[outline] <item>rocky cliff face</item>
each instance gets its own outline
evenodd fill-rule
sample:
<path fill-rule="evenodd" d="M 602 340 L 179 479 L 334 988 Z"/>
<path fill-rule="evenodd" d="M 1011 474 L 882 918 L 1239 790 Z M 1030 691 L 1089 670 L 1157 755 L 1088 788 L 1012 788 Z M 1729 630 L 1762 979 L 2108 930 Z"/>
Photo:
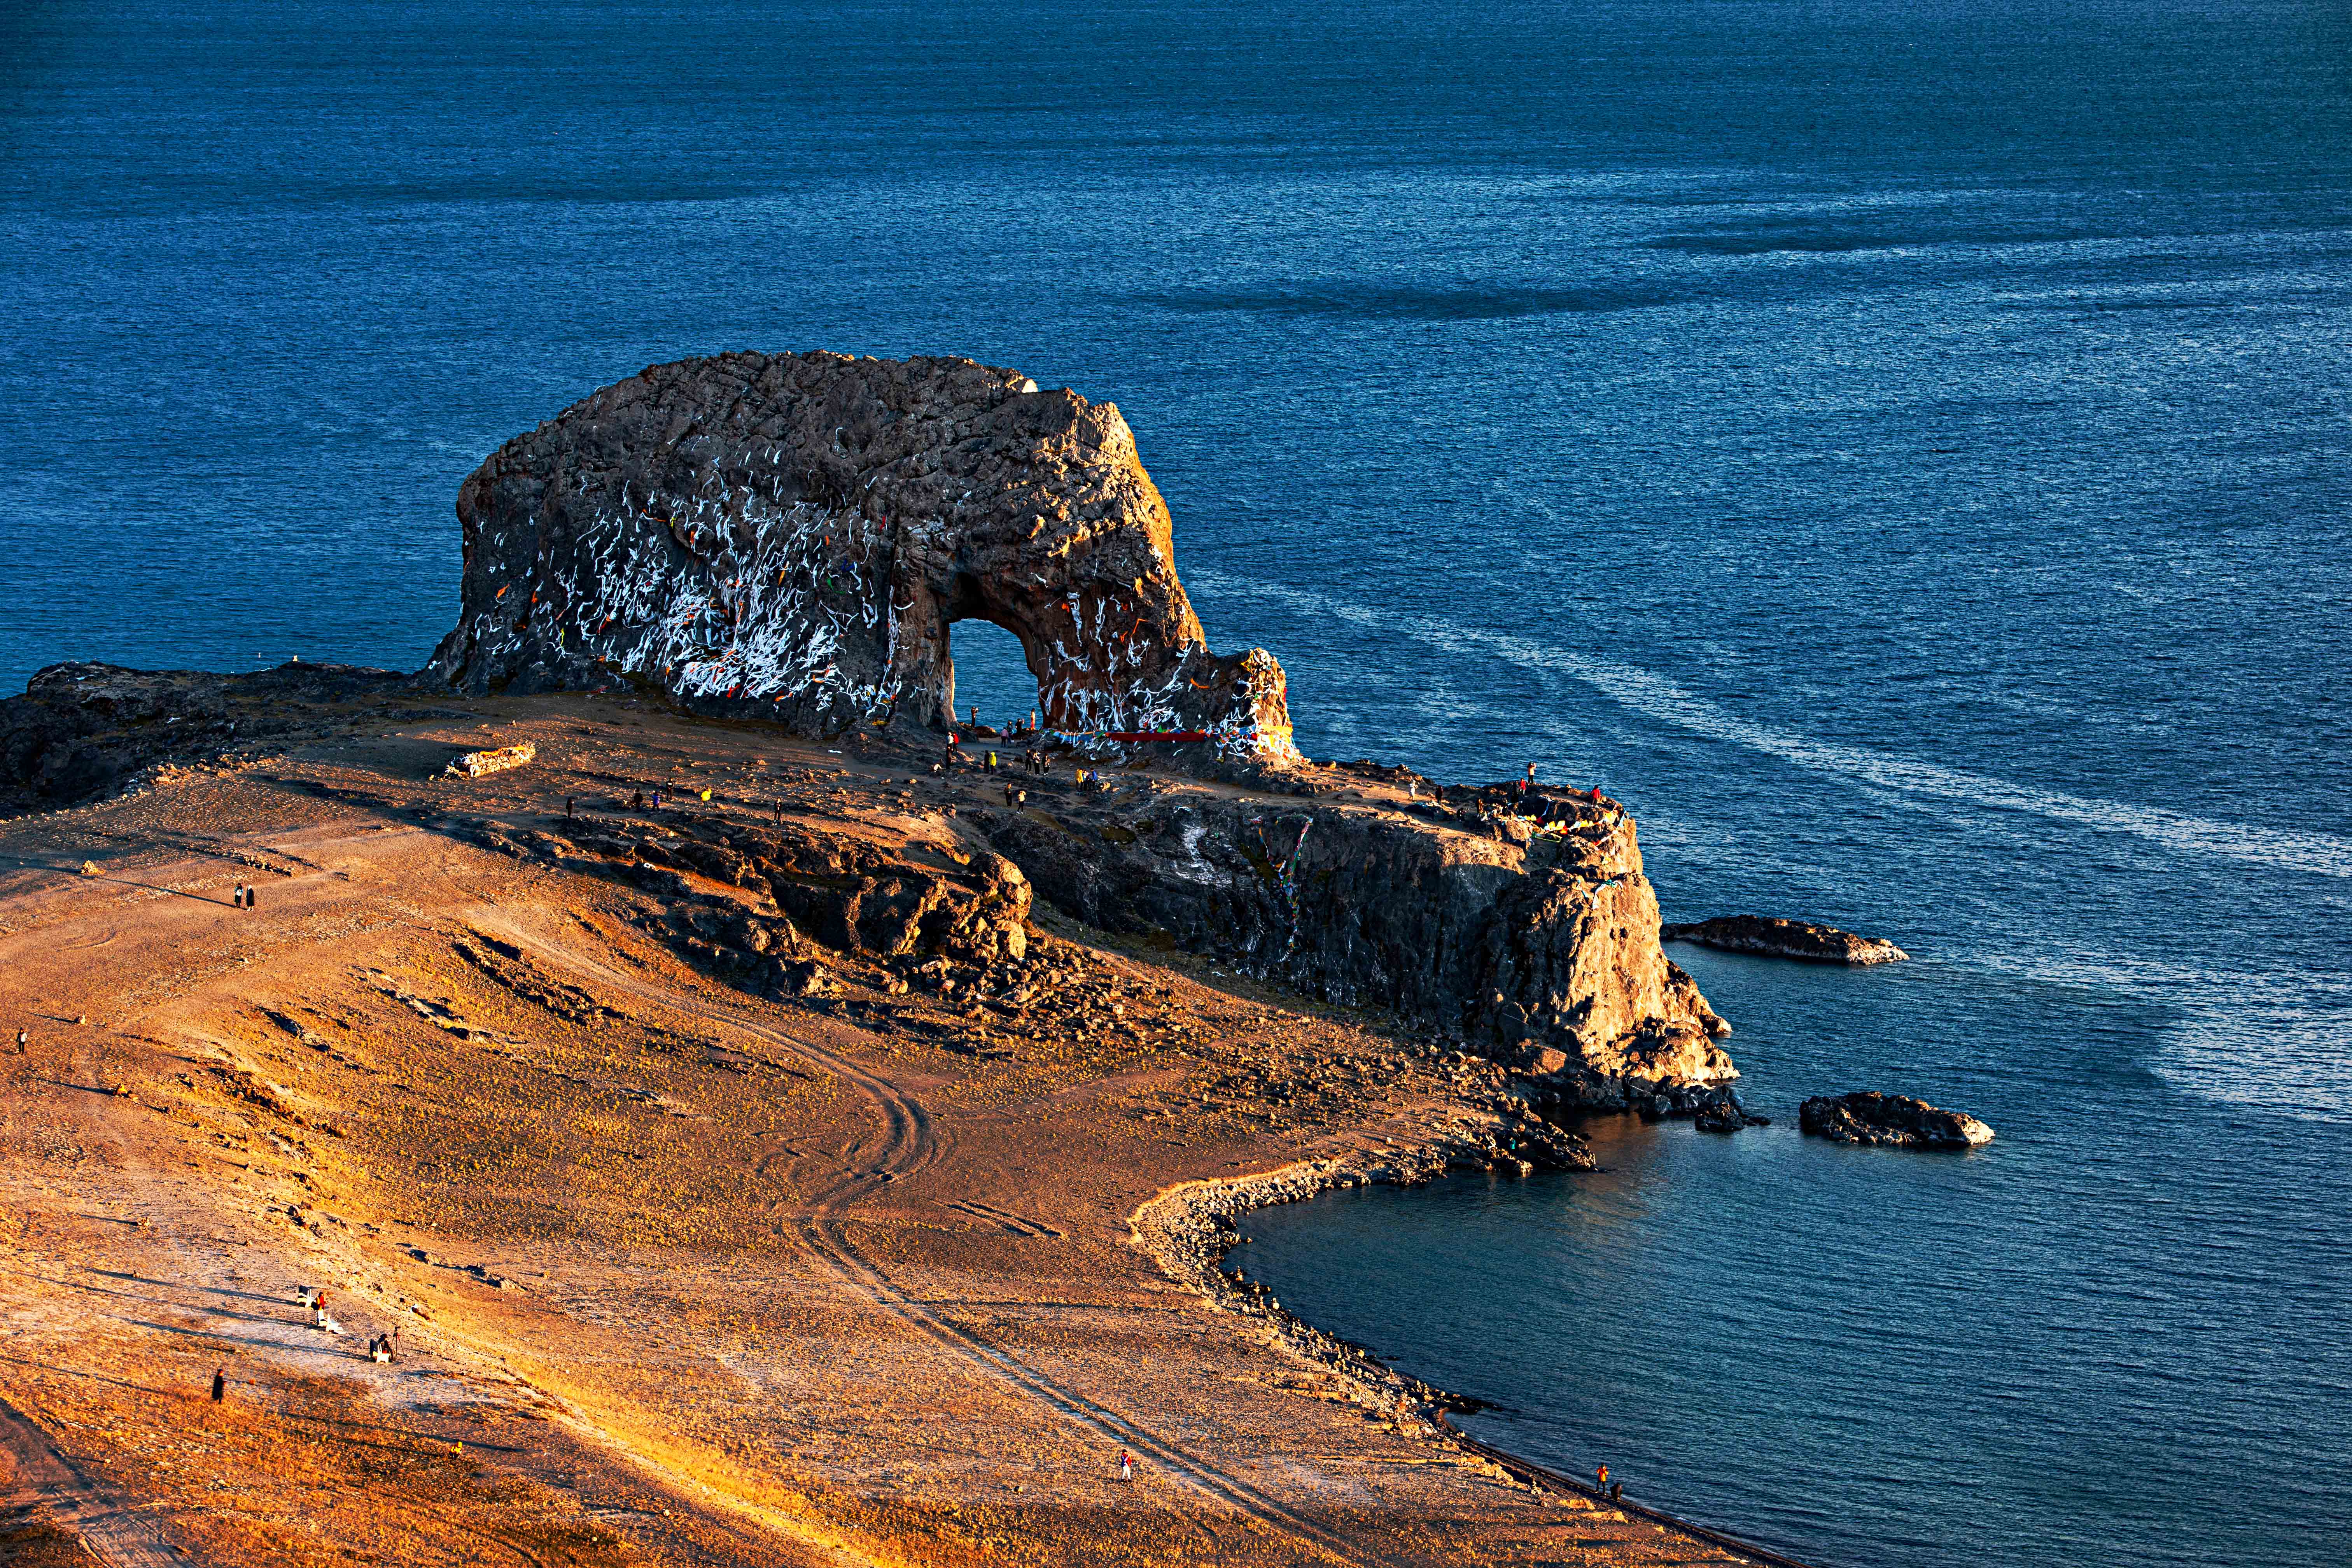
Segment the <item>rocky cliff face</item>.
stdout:
<path fill-rule="evenodd" d="M 1332 1001 L 1393 1007 L 1559 1085 L 1582 1104 L 1628 1103 L 1655 1088 L 1717 1084 L 1738 1076 L 1717 1039 L 1730 1031 L 1657 943 L 1657 900 L 1643 870 L 1634 822 L 1612 802 L 1522 796 L 1505 789 L 1446 791 L 1441 801 L 1403 810 L 1307 800 L 1220 796 L 1198 791 L 1096 795 L 1056 788 L 1029 810 L 987 815 L 990 842 L 1023 867 L 1044 898 L 1101 928 L 1156 933 Z"/>
<path fill-rule="evenodd" d="M 397 692 L 410 678 L 384 670 L 299 663 L 239 675 L 142 671 L 90 661 L 46 667 L 32 678 L 24 695 L 0 701 L 0 811 L 69 805 L 122 789 L 156 764 L 214 758 L 241 744 L 263 742 L 286 730 L 299 712 Z"/>
<path fill-rule="evenodd" d="M 593 395 L 498 450 L 459 490 L 465 555 L 462 619 L 436 650 L 430 673 L 467 691 L 538 691 L 644 682 L 702 710 L 769 719 L 816 734 L 887 711 L 947 726 L 954 693 L 949 625 L 975 616 L 1011 629 L 1024 647 L 1048 727 L 1078 731 L 1206 731 L 1228 758 L 1285 761 L 1293 754 L 1281 667 L 1262 651 L 1214 656 L 1174 573 L 1171 517 L 1117 408 L 961 358 L 879 361 L 831 354 L 735 353 L 656 366 Z"/>

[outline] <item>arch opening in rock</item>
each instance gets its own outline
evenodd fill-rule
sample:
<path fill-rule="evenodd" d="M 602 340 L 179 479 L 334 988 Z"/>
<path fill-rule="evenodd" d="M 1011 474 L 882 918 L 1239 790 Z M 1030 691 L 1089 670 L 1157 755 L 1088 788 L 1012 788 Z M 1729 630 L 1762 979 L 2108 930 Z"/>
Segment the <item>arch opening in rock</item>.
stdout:
<path fill-rule="evenodd" d="M 1019 726 L 1042 707 L 1042 680 L 1031 666 L 1028 651 L 1015 631 L 983 616 L 973 616 L 950 623 L 946 680 L 950 702 L 957 714 L 967 718 L 977 708 L 980 722 L 1002 731 Z"/>
<path fill-rule="evenodd" d="M 1264 650 L 1213 654 L 1174 573 L 1171 520 L 1116 407 L 970 361 L 739 353 L 648 367 L 502 447 L 461 486 L 457 510 L 465 531 L 464 611 L 431 668 L 454 687 L 484 692 L 648 684 L 700 710 L 770 720 L 816 735 L 884 715 L 946 727 L 954 697 L 948 626 L 974 618 L 1011 630 L 1022 645 L 1044 723 L 1092 743 L 1125 734 L 1192 733 L 1213 742 L 1215 760 L 1295 763 L 1282 669 Z"/>

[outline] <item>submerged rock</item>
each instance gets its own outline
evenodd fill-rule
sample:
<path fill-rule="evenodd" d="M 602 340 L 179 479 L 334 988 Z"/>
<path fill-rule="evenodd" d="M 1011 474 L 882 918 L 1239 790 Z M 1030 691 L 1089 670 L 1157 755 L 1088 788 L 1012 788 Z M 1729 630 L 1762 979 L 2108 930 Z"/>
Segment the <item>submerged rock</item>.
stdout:
<path fill-rule="evenodd" d="M 1283 670 L 1265 651 L 1213 655 L 1173 568 L 1171 519 L 1117 408 L 970 360 L 739 353 L 656 366 L 595 394 L 495 452 L 459 489 L 465 557 L 461 618 L 433 658 L 432 676 L 470 692 L 546 692 L 634 682 L 708 710 L 826 734 L 879 714 L 954 726 L 950 623 L 982 618 L 1013 632 L 1036 679 L 1045 726 L 1072 732 L 1204 732 L 1229 760 L 1293 758 Z"/>
<path fill-rule="evenodd" d="M 1783 957 L 1807 962 L 1865 965 L 1906 960 L 1909 955 L 1889 941 L 1858 935 L 1830 926 L 1774 917 L 1738 915 L 1662 927 L 1661 941 L 1686 941 L 1724 950 Z"/>
<path fill-rule="evenodd" d="M 1961 1112 L 1941 1110 L 1918 1100 L 1873 1091 L 1858 1091 L 1839 1096 L 1809 1098 L 1800 1108 L 1800 1124 L 1803 1133 L 1842 1142 L 1930 1149 L 1966 1149 L 1991 1142 L 1995 1130 L 1976 1118 Z"/>

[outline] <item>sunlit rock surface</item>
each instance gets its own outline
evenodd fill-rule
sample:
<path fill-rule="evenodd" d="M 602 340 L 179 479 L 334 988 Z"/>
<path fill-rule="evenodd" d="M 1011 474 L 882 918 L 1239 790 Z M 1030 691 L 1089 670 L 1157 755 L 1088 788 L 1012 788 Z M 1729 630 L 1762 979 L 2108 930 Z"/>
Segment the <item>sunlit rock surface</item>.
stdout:
<path fill-rule="evenodd" d="M 1038 681 L 1045 725 L 1073 732 L 1206 731 L 1227 758 L 1292 758 L 1282 668 L 1264 651 L 1213 655 L 1173 569 L 1171 517 L 1117 408 L 967 360 L 741 353 L 658 365 L 597 393 L 497 451 L 459 490 L 465 555 L 462 619 L 436 650 L 430 674 L 463 690 L 530 692 L 645 682 L 702 710 L 769 718 L 812 734 L 886 714 L 945 727 L 953 718 L 950 624 L 980 617 L 1014 633 Z"/>

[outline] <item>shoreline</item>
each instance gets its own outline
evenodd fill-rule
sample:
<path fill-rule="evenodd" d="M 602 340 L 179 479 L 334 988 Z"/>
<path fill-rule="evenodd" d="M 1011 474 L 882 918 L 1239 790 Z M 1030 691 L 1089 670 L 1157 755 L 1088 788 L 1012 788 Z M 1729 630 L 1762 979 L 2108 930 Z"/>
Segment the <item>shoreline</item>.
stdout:
<path fill-rule="evenodd" d="M 218 760 L 159 769 L 121 794 L 0 826 L 18 871 L 0 879 L 0 1016 L 32 1024 L 29 1056 L 0 1056 L 0 1194 L 25 1269 L 0 1287 L 16 1358 L 0 1394 L 86 1462 L 94 1484 L 195 1563 L 412 1560 L 407 1531 L 458 1552 L 481 1531 L 585 1568 L 677 1565 L 1166 1568 L 1171 1561 L 1223 1568 L 1464 1568 L 1536 1556 L 1622 1567 L 1730 1561 L 1724 1549 L 1532 1480 L 1433 1419 L 1465 1402 L 1384 1366 L 1221 1275 L 1215 1215 L 1342 1184 L 1588 1159 L 1507 1068 L 1397 1015 L 1306 997 L 1206 956 L 1031 904 L 1019 868 L 987 848 L 1002 779 L 921 776 L 898 747 L 841 747 L 593 695 L 461 700 L 427 710 L 393 689 L 277 711 L 285 728 Z M 942 919 L 936 950 L 892 951 L 875 920 L 826 928 L 819 892 L 923 887 Z M 1159 770 L 1129 772 L 1108 803 L 1214 808 L 1235 786 Z M 531 742 L 535 763 L 474 782 L 440 777 L 452 753 Z M 1043 823 L 1114 826 L 1103 799 L 1035 783 Z M 342 1338 L 291 1307 L 296 1285 L 330 1289 Z M 397 1363 L 373 1363 L 359 1345 L 407 1324 Z M 672 792 L 659 813 L 615 807 L 641 784 Z M 225 1406 L 204 1395 L 223 1363 L 233 1373 Z"/>
<path fill-rule="evenodd" d="M 1302 1162 L 1246 1176 L 1200 1179 L 1176 1184 L 1138 1207 L 1129 1217 L 1132 1240 L 1170 1275 L 1226 1313 L 1250 1324 L 1286 1352 L 1349 1382 L 1356 1404 L 1396 1412 L 1395 1430 L 1427 1444 L 1470 1454 L 1528 1487 L 1622 1511 L 1773 1568 L 1820 1568 L 1813 1563 L 1636 1501 L 1604 1496 L 1598 1489 L 1460 1429 L 1449 1415 L 1483 1408 L 1484 1402 L 1454 1394 L 1391 1366 L 1367 1349 L 1299 1318 L 1262 1289 L 1244 1287 L 1221 1267 L 1223 1258 L 1240 1240 L 1232 1225 L 1234 1216 L 1259 1209 L 1311 1200 L 1334 1191 L 1377 1184 L 1414 1187 L 1444 1176 L 1490 1167 L 1455 1159 L 1462 1151 L 1440 1138 L 1406 1152 L 1389 1165 L 1333 1159 Z"/>

